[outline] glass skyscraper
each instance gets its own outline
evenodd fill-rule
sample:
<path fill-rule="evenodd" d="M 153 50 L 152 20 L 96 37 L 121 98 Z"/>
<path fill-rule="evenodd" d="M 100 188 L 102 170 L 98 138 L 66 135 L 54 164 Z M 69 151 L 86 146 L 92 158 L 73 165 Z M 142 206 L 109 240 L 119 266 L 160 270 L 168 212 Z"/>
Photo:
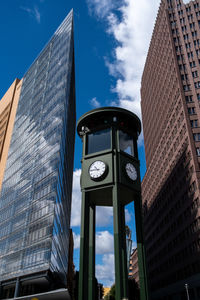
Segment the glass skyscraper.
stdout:
<path fill-rule="evenodd" d="M 68 262 L 68 251 L 71 205 L 71 200 L 75 128 L 75 96 L 74 63 L 73 18 L 73 11 L 71 11 L 56 31 L 50 40 L 28 70 L 24 76 L 8 156 L 0 197 L 0 279 L 5 293 L 6 286 L 13 282 L 16 290 L 16 281 L 28 280 L 29 276 L 39 278 L 44 274 L 51 284 L 57 280 L 65 286 L 66 281 Z"/>

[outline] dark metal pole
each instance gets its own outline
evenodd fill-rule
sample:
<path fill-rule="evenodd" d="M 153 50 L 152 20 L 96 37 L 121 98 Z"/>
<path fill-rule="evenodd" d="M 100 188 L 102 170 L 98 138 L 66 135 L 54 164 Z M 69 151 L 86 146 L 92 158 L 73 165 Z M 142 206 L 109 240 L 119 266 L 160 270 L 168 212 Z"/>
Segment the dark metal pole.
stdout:
<path fill-rule="evenodd" d="M 2 282 L 0 282 L 0 299 L 4 298 L 3 297 L 3 289 Z"/>
<path fill-rule="evenodd" d="M 81 223 L 80 246 L 80 258 L 79 279 L 79 286 L 78 299 L 80 300 L 84 300 L 88 299 L 88 264 L 89 266 L 88 254 L 89 238 L 88 240 L 89 224 L 89 207 L 88 203 L 87 194 L 85 191 L 82 191 L 82 194 Z"/>
<path fill-rule="evenodd" d="M 90 205 L 89 211 L 90 215 L 89 235 L 89 272 L 88 276 L 89 286 L 89 296 L 88 300 L 94 300 L 95 298 L 95 213 L 96 209 L 95 205 Z"/>
<path fill-rule="evenodd" d="M 138 196 L 135 200 L 134 202 L 135 206 L 135 214 L 136 226 L 137 244 L 138 264 L 139 270 L 140 290 L 140 295 L 141 300 L 147 300 L 149 299 L 148 292 L 148 287 L 146 269 L 145 249 L 144 243 L 143 230 L 143 223 L 142 212 L 141 197 Z"/>
<path fill-rule="evenodd" d="M 116 300 L 128 299 L 128 276 L 127 271 L 126 250 L 126 243 L 124 243 L 125 239 L 124 235 L 125 237 L 125 227 L 123 223 L 124 218 L 122 215 L 124 212 L 124 207 L 121 206 L 119 195 L 118 185 L 116 184 L 113 188 L 113 210 L 114 232 L 114 241 L 115 263 L 115 282 L 116 296 Z"/>

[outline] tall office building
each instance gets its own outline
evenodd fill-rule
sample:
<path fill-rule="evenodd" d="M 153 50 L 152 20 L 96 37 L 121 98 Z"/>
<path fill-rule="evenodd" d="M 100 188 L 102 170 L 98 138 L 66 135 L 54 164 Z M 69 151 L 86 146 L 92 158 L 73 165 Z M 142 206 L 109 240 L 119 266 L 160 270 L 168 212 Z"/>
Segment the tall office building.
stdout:
<path fill-rule="evenodd" d="M 200 0 L 191 1 L 186 4 L 181 0 L 162 0 L 159 9 L 150 45 L 142 78 L 141 101 L 147 169 L 142 185 L 142 192 L 144 212 L 144 225 L 147 254 L 147 261 L 151 299 L 186 299 L 187 293 L 187 283 L 190 299 L 200 299 Z"/>
<path fill-rule="evenodd" d="M 75 97 L 74 64 L 73 21 L 73 11 L 71 11 L 56 31 L 50 40 L 28 70 L 24 76 L 18 105 L 14 125 L 2 186 L 0 198 L 0 279 L 1 297 L 4 298 L 35 293 L 66 286 L 68 262 L 69 231 L 70 223 L 74 147 L 75 131 Z"/>

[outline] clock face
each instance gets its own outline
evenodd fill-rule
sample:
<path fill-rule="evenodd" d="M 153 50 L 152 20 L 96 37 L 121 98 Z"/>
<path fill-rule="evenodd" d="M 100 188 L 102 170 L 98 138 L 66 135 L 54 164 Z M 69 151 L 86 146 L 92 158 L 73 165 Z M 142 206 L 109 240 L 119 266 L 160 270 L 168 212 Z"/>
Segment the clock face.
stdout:
<path fill-rule="evenodd" d="M 91 179 L 95 180 L 99 180 L 103 178 L 105 176 L 107 169 L 107 165 L 102 161 L 96 161 L 92 163 L 89 168 L 89 174 L 91 178 Z"/>
<path fill-rule="evenodd" d="M 131 180 L 135 181 L 137 178 L 137 173 L 136 169 L 133 164 L 129 163 L 127 163 L 125 167 L 126 173 Z"/>

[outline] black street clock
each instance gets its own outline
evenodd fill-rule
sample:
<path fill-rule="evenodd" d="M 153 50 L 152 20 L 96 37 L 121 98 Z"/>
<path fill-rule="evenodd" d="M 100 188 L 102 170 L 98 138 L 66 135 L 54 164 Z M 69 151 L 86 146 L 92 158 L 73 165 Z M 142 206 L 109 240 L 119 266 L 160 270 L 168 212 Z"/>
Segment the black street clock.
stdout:
<path fill-rule="evenodd" d="M 141 123 L 137 116 L 131 112 L 124 109 L 112 107 L 106 107 L 93 110 L 85 114 L 78 120 L 77 131 L 83 142 L 82 171 L 81 178 L 82 200 L 81 232 L 80 237 L 80 259 L 79 282 L 79 300 L 95 300 L 95 218 L 96 206 L 113 206 L 115 268 L 116 300 L 128 299 L 128 285 L 127 262 L 126 247 L 125 224 L 125 205 L 133 201 L 135 202 L 135 215 L 136 223 L 137 241 L 140 281 L 140 292 L 142 300 L 148 300 L 147 281 L 145 267 L 145 262 L 143 238 L 142 223 L 141 188 L 139 165 L 137 146 L 137 140 L 141 130 Z"/>

